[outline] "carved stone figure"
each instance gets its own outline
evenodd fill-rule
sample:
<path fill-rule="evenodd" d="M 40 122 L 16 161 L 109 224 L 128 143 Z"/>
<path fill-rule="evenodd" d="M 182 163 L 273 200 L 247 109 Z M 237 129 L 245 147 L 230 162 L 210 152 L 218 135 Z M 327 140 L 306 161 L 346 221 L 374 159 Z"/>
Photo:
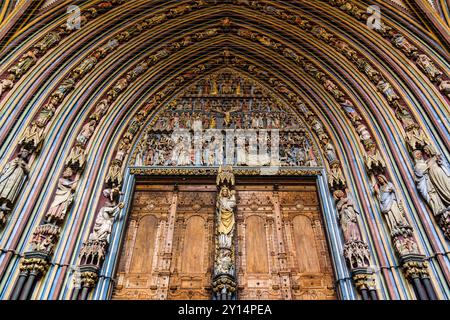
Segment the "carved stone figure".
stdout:
<path fill-rule="evenodd" d="M 340 221 L 343 232 L 345 243 L 347 243 L 358 240 L 361 240 L 361 236 L 359 231 L 357 217 L 359 213 L 356 211 L 354 201 L 350 196 L 346 196 L 344 192 L 340 190 L 334 192 L 335 197 L 338 201 L 336 205 L 338 210 L 338 217 Z"/>
<path fill-rule="evenodd" d="M 410 56 L 414 54 L 419 49 L 413 45 L 402 35 L 398 33 L 394 35 L 392 39 L 392 43 L 398 48 L 402 50 L 407 56 Z"/>
<path fill-rule="evenodd" d="M 0 203 L 5 203 L 9 206 L 13 204 L 17 197 L 20 191 L 22 184 L 27 177 L 29 170 L 27 159 L 30 152 L 24 148 L 21 148 L 17 156 L 12 160 L 6 164 L 1 173 L 0 178 Z"/>
<path fill-rule="evenodd" d="M 72 204 L 74 198 L 74 194 L 78 181 L 71 180 L 74 173 L 70 167 L 67 167 L 63 173 L 63 176 L 59 179 L 55 197 L 47 213 L 46 212 L 46 217 L 48 222 L 58 221 L 62 221 L 65 217 Z"/>
<path fill-rule="evenodd" d="M 419 55 L 416 61 L 417 64 L 425 73 L 432 81 L 437 81 L 441 77 L 443 73 L 438 69 L 427 55 L 423 54 Z"/>
<path fill-rule="evenodd" d="M 35 49 L 30 51 L 25 54 L 19 59 L 18 63 L 11 67 L 8 71 L 8 72 L 12 74 L 17 78 L 19 78 L 35 64 L 37 60 L 37 50 Z"/>
<path fill-rule="evenodd" d="M 450 100 L 450 80 L 445 80 L 447 81 L 442 81 L 439 86 L 439 90 L 446 95 Z M 1 92 L 0 93 L 1 96 Z M 1 84 L 0 86 L 1 87 Z M 1 91 L 1 89 L 0 90 Z"/>
<path fill-rule="evenodd" d="M 113 224 L 116 217 L 120 210 L 125 206 L 122 202 L 117 205 L 113 205 L 109 203 L 101 208 L 97 215 L 94 226 L 93 231 L 89 237 L 89 241 L 96 241 L 100 242 L 103 241 L 109 244 Z"/>
<path fill-rule="evenodd" d="M 109 107 L 109 104 L 108 99 L 102 99 L 96 106 L 94 111 L 91 115 L 90 118 L 95 120 L 98 121 L 99 121 L 101 117 L 103 117 L 106 113 Z"/>
<path fill-rule="evenodd" d="M 66 95 L 74 88 L 75 84 L 75 80 L 71 78 L 67 78 L 63 80 L 61 84 L 59 84 L 58 88 L 51 96 L 55 98 L 59 101 L 57 102 L 61 102 Z"/>
<path fill-rule="evenodd" d="M 429 178 L 431 183 L 434 187 L 437 193 L 445 206 L 450 210 L 450 169 L 449 165 L 445 162 L 441 155 L 436 155 L 428 146 L 423 149 L 425 153 L 429 158 L 427 161 Z"/>
<path fill-rule="evenodd" d="M 217 228 L 219 234 L 229 235 L 234 229 L 235 223 L 234 210 L 236 206 L 236 199 L 234 191 L 230 191 L 228 187 L 223 186 L 220 191 L 220 195 L 218 201 L 219 219 L 218 226 L 218 230 Z"/>
<path fill-rule="evenodd" d="M 38 126 L 42 128 L 46 126 L 53 116 L 56 110 L 56 107 L 57 101 L 50 101 L 49 103 L 45 105 L 41 111 L 39 113 L 35 121 L 35 122 Z"/>
<path fill-rule="evenodd" d="M 55 45 L 61 40 L 61 35 L 57 32 L 48 32 L 43 39 L 33 46 L 36 48 L 40 50 L 40 52 L 44 52 Z M 60 31 L 64 31 L 61 28 Z"/>
<path fill-rule="evenodd" d="M 120 141 L 119 146 L 115 159 L 121 162 L 122 163 L 131 147 L 131 143 L 132 139 L 131 134 L 127 133 L 126 133 L 122 139 Z"/>
<path fill-rule="evenodd" d="M 91 120 L 83 126 L 81 131 L 76 140 L 79 145 L 84 146 L 85 146 L 95 131 L 96 125 L 96 120 Z"/>
<path fill-rule="evenodd" d="M 122 175 L 121 168 L 121 164 L 118 160 L 114 160 L 109 168 L 108 173 L 105 179 L 105 183 L 112 186 L 117 186 L 121 184 L 123 178 Z"/>
<path fill-rule="evenodd" d="M 404 215 L 404 210 L 402 205 L 398 199 L 394 185 L 390 182 L 387 179 L 384 175 L 377 175 L 377 183 L 374 187 L 375 194 L 377 194 L 380 205 L 381 211 L 385 217 L 391 232 L 394 235 L 401 234 L 404 227 L 408 227 L 409 225 Z"/>
<path fill-rule="evenodd" d="M 392 88 L 391 84 L 383 80 L 379 82 L 377 86 L 378 90 L 385 96 L 389 103 L 393 103 L 395 101 L 400 99 L 400 98 L 396 93 L 394 89 Z"/>
<path fill-rule="evenodd" d="M 14 83 L 14 82 L 9 79 L 4 79 L 0 80 L 0 97 L 1 97 L 3 93 L 4 93 L 13 87 Z"/>
<path fill-rule="evenodd" d="M 422 151 L 417 150 L 413 153 L 415 161 L 415 170 L 414 168 L 415 175 L 415 179 L 417 184 L 417 188 L 432 210 L 435 215 L 439 214 L 446 210 L 446 209 L 435 188 L 433 184 L 431 183 L 429 175 L 429 166 L 427 162 L 423 158 Z"/>
<path fill-rule="evenodd" d="M 327 159 L 330 164 L 330 165 L 337 161 L 338 161 L 337 154 L 336 156 L 335 148 L 328 138 L 326 139 L 325 139 L 321 142 L 324 144 L 323 148 L 325 152 Z"/>

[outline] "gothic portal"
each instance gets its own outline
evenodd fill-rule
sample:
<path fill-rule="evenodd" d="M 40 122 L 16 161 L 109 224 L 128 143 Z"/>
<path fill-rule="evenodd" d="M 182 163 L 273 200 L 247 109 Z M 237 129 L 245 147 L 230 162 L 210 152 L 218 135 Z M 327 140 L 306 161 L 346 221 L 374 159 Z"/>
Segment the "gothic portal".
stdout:
<path fill-rule="evenodd" d="M 148 0 L 58 0 L 16 1 L 4 0 L 0 5 L 0 299 L 145 300 L 445 300 L 450 299 L 450 140 L 450 7 L 445 0 L 322 0 L 312 1 L 194 0 L 170 1 Z"/>

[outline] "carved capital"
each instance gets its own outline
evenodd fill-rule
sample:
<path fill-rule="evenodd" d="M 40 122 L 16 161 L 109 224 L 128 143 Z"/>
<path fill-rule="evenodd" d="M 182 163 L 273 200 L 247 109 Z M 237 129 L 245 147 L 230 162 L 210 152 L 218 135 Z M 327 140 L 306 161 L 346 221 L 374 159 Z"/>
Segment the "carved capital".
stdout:
<path fill-rule="evenodd" d="M 23 272 L 35 273 L 39 276 L 41 276 L 45 274 L 48 269 L 49 265 L 49 257 L 47 254 L 39 252 L 28 252 L 30 253 L 26 253 L 24 258 L 21 263 L 20 267 L 20 271 Z"/>

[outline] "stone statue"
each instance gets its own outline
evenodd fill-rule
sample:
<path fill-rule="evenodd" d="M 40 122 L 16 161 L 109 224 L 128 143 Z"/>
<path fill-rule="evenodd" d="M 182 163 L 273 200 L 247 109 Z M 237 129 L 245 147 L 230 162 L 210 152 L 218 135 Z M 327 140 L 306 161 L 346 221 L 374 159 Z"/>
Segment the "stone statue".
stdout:
<path fill-rule="evenodd" d="M 96 218 L 93 230 L 89 237 L 89 241 L 103 241 L 109 244 L 113 224 L 116 217 L 118 213 L 124 206 L 124 205 L 121 201 L 118 205 L 114 205 L 110 203 L 101 208 Z"/>
<path fill-rule="evenodd" d="M 74 194 L 78 181 L 74 181 L 71 179 L 74 173 L 71 167 L 67 167 L 63 173 L 63 176 L 59 179 L 55 197 L 46 215 L 47 221 L 52 222 L 56 220 L 62 221 L 65 217 L 72 204 L 74 198 Z"/>
<path fill-rule="evenodd" d="M 392 234 L 401 234 L 404 227 L 408 227 L 409 225 L 404 215 L 404 211 L 403 207 L 401 203 L 397 198 L 395 187 L 392 183 L 388 181 L 384 175 L 377 175 L 377 184 L 373 187 L 374 191 L 378 198 L 380 205 L 381 211 L 386 218 L 389 227 Z"/>
<path fill-rule="evenodd" d="M 76 140 L 79 145 L 84 146 L 85 146 L 90 138 L 93 134 L 95 130 L 96 126 L 96 120 L 91 120 L 83 126 L 81 131 L 77 137 L 77 139 Z"/>
<path fill-rule="evenodd" d="M 327 138 L 322 141 L 324 143 L 324 147 L 323 148 L 325 152 L 326 156 L 327 159 L 330 164 L 332 164 L 338 160 L 333 144 L 330 142 L 328 138 Z"/>
<path fill-rule="evenodd" d="M 10 79 L 4 79 L 0 80 L 0 97 L 1 97 L 3 93 L 12 88 L 14 84 Z"/>
<path fill-rule="evenodd" d="M 437 80 L 441 77 L 443 73 L 438 69 L 427 55 L 423 54 L 422 54 L 418 56 L 417 60 L 417 64 L 433 82 Z"/>
<path fill-rule="evenodd" d="M 11 209 L 6 206 L 11 206 L 14 202 L 19 194 L 22 184 L 25 180 L 29 172 L 28 161 L 27 163 L 28 157 L 30 152 L 25 148 L 21 148 L 17 156 L 12 160 L 6 164 L 1 173 L 0 178 L 0 202 L 2 205 L 1 213 L 2 212 L 6 211 L 2 209 Z"/>
<path fill-rule="evenodd" d="M 90 117 L 92 119 L 99 121 L 99 120 L 107 111 L 109 107 L 109 104 L 108 99 L 102 99 L 96 106 L 94 111 Z"/>
<path fill-rule="evenodd" d="M 394 89 L 392 88 L 391 84 L 383 80 L 379 82 L 377 86 L 378 90 L 383 93 L 384 97 L 385 96 L 389 103 L 391 103 L 395 101 L 400 99 L 400 98 L 396 93 Z"/>
<path fill-rule="evenodd" d="M 338 201 L 336 205 L 338 210 L 338 217 L 340 221 L 343 232 L 345 243 L 349 243 L 357 240 L 361 240 L 360 232 L 359 231 L 357 217 L 359 213 L 356 211 L 354 202 L 352 198 L 344 193 L 341 189 L 334 192 L 334 196 Z"/>
<path fill-rule="evenodd" d="M 436 155 L 432 149 L 428 146 L 423 149 L 425 153 L 429 158 L 427 162 L 428 167 L 428 171 L 430 182 L 434 187 L 439 197 L 442 201 L 443 205 L 449 209 L 450 207 L 450 169 L 449 165 L 445 162 L 441 155 Z"/>
<path fill-rule="evenodd" d="M 410 56 L 414 53 L 417 52 L 418 48 L 413 45 L 402 35 L 398 33 L 394 35 L 392 39 L 392 43 L 398 48 L 402 50 L 406 55 Z"/>
<path fill-rule="evenodd" d="M 217 207 L 218 207 L 219 215 L 218 228 L 217 230 L 219 234 L 230 235 L 234 229 L 235 223 L 234 210 L 236 206 L 236 200 L 235 191 L 230 191 L 229 187 L 223 186 L 220 191 L 219 196 Z"/>
<path fill-rule="evenodd" d="M 446 81 L 442 81 L 439 86 L 439 90 L 444 94 L 450 99 L 450 80 L 444 80 Z M 1 84 L 0 87 L 1 88 Z M 1 92 L 0 93 L 1 96 Z M 1 89 L 0 90 L 1 91 Z"/>
<path fill-rule="evenodd" d="M 132 138 L 131 134 L 127 133 L 126 133 L 122 139 L 120 141 L 119 146 L 115 159 L 121 162 L 123 162 L 131 147 L 131 142 Z"/>
<path fill-rule="evenodd" d="M 37 49 L 36 49 L 29 51 L 22 56 L 19 60 L 17 64 L 11 67 L 8 71 L 9 73 L 13 74 L 17 78 L 19 78 L 27 71 L 36 63 L 37 59 L 36 55 L 38 54 Z"/>

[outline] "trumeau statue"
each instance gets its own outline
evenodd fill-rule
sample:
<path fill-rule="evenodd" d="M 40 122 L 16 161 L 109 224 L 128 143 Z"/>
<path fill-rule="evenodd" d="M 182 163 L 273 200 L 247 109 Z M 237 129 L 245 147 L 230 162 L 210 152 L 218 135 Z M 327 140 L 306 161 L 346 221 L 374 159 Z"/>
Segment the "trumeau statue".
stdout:
<path fill-rule="evenodd" d="M 234 210 L 236 206 L 236 200 L 235 191 L 230 191 L 228 187 L 223 186 L 220 191 L 218 202 L 219 217 L 218 230 L 218 234 L 229 235 L 233 232 L 235 224 Z"/>
<path fill-rule="evenodd" d="M 404 215 L 404 210 L 401 202 L 397 199 L 397 195 L 395 190 L 395 186 L 390 182 L 387 179 L 384 175 L 377 175 L 377 183 L 374 187 L 374 192 L 377 194 L 381 209 L 381 211 L 385 216 L 389 227 L 392 234 L 397 234 L 402 233 L 402 228 L 410 226 L 406 219 Z"/>

